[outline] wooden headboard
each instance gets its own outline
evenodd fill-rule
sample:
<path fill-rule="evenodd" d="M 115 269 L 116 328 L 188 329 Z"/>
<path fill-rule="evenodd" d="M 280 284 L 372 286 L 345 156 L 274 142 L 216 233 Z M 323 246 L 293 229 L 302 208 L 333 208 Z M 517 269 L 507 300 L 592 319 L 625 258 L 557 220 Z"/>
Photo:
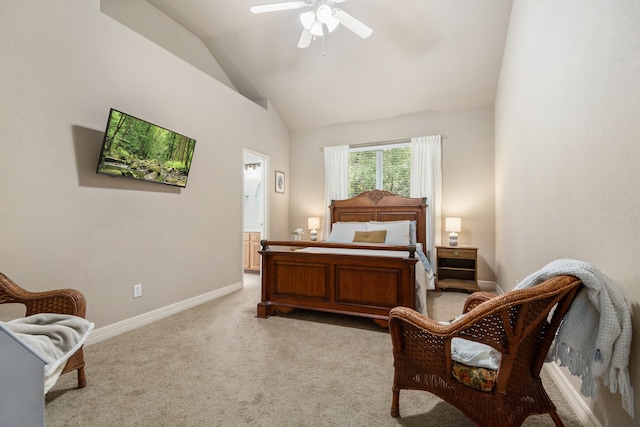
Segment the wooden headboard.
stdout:
<path fill-rule="evenodd" d="M 338 222 L 353 222 L 415 220 L 417 241 L 426 246 L 426 212 L 427 204 L 426 198 L 406 198 L 387 191 L 374 190 L 364 192 L 350 199 L 338 200 L 333 200 L 330 206 L 331 224 Z"/>

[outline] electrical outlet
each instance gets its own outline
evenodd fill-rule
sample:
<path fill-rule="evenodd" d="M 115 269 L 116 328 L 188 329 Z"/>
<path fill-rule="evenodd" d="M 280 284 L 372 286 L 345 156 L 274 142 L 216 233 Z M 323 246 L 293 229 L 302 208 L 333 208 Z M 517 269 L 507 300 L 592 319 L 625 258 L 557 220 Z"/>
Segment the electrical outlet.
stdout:
<path fill-rule="evenodd" d="M 622 408 L 632 417 L 630 418 L 635 418 L 634 415 L 634 395 L 633 388 L 629 386 L 629 390 L 628 394 L 622 394 Z"/>
<path fill-rule="evenodd" d="M 133 288 L 133 297 L 136 298 L 140 297 L 142 294 L 142 284 L 135 284 Z"/>

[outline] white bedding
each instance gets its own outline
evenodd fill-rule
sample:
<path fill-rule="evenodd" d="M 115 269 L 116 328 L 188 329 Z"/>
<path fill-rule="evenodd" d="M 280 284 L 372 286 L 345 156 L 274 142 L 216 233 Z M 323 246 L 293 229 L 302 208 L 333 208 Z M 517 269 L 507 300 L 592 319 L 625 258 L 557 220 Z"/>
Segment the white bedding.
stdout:
<path fill-rule="evenodd" d="M 416 286 L 416 310 L 426 316 L 427 314 L 427 307 L 426 303 L 427 295 L 427 290 L 431 290 L 435 289 L 434 276 L 431 269 L 427 270 L 422 262 L 418 261 L 415 268 Z M 357 255 L 402 258 L 408 258 L 410 254 L 406 251 L 381 250 L 369 249 L 330 248 L 322 247 L 308 247 L 298 250 L 302 252 L 332 254 Z"/>

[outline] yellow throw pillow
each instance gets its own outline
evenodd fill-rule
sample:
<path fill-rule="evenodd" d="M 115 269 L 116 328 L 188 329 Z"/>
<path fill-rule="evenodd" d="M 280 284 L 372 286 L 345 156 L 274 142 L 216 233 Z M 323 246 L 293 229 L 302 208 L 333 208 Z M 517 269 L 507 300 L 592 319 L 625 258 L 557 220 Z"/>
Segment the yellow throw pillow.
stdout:
<path fill-rule="evenodd" d="M 376 230 L 374 231 L 355 231 L 353 242 L 372 243 L 384 243 L 386 238 L 387 230 Z"/>

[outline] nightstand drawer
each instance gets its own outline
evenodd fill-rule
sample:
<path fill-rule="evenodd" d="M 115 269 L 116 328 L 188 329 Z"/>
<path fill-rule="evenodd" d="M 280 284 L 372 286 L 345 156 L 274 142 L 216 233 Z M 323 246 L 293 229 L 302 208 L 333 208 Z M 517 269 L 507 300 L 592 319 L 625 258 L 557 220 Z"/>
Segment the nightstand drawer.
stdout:
<path fill-rule="evenodd" d="M 476 259 L 476 249 L 451 248 L 445 248 L 437 247 L 438 257 L 447 258 L 455 258 L 472 259 Z"/>

